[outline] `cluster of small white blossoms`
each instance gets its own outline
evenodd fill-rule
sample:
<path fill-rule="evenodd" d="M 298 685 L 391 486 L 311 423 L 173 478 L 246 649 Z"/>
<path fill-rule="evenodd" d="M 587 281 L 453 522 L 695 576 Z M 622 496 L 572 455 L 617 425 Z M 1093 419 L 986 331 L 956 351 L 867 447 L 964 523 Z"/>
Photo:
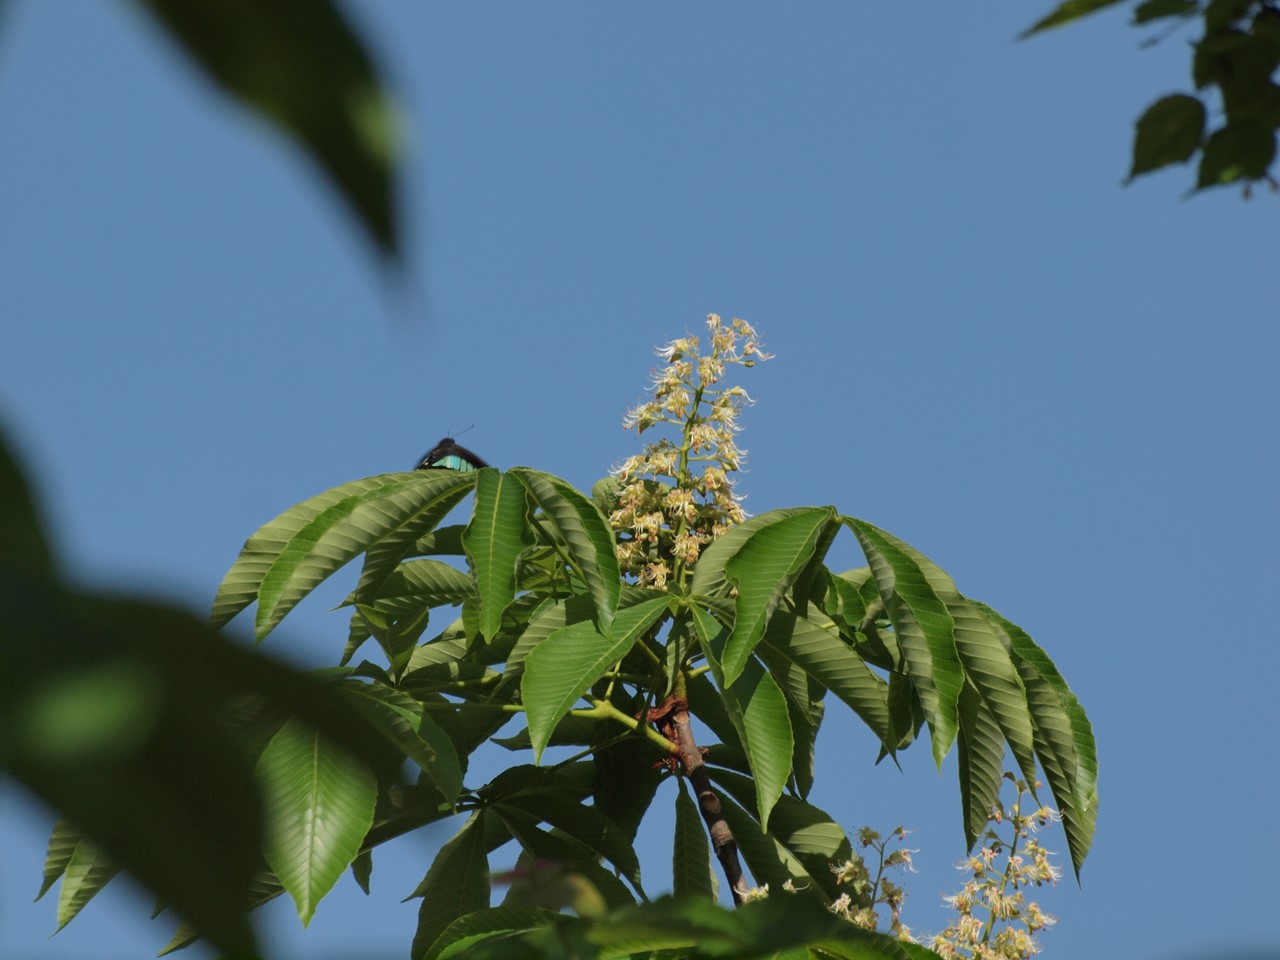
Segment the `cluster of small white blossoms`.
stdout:
<path fill-rule="evenodd" d="M 878 858 L 876 876 L 872 878 L 864 856 L 858 852 L 842 864 L 832 865 L 830 869 L 836 876 L 837 884 L 849 888 L 829 907 L 833 912 L 858 927 L 873 931 L 878 930 L 880 918 L 876 907 L 886 905 L 890 912 L 889 931 L 901 939 L 912 940 L 911 930 L 901 922 L 901 913 L 906 897 L 905 891 L 885 876 L 886 870 L 898 868 L 914 872 L 911 857 L 916 851 L 901 847 L 889 851 L 890 843 L 905 841 L 905 828 L 897 827 L 885 837 L 867 826 L 858 831 L 861 850 L 874 849 Z"/>
<path fill-rule="evenodd" d="M 1036 836 L 1037 829 L 1061 818 L 1055 810 L 1043 805 L 1027 815 L 1020 812 L 1024 797 L 1030 796 L 1024 781 L 1014 781 L 1019 795 L 1007 812 L 998 805 L 988 818 L 991 825 L 982 848 L 958 866 L 972 877 L 959 893 L 942 899 L 958 913 L 957 920 L 930 940 L 927 946 L 947 960 L 1026 960 L 1041 951 L 1034 935 L 1057 922 L 1055 918 L 1043 912 L 1036 902 L 1026 903 L 1024 888 L 1056 884 L 1062 874 Z M 1007 842 L 997 831 L 1006 826 L 1011 834 Z"/>
<path fill-rule="evenodd" d="M 662 588 L 691 569 L 704 547 L 746 517 L 729 475 L 741 467 L 745 453 L 735 444 L 739 412 L 752 401 L 740 386 L 716 387 L 732 364 L 749 368 L 772 357 L 761 350 L 758 336 L 749 324 L 735 317 L 727 326 L 713 313 L 707 318 L 711 351 L 702 355 L 698 336 L 679 338 L 656 351 L 667 363 L 655 373 L 651 385 L 654 398 L 628 411 L 623 427 L 641 432 L 662 424 L 680 429 L 678 439 L 661 438 L 611 471 L 620 487 L 610 522 L 618 534 L 617 552 L 622 572 L 635 577 L 640 584 Z"/>
<path fill-rule="evenodd" d="M 929 948 L 947 960 L 1027 960 L 1041 951 L 1035 934 L 1057 922 L 1034 902 L 1026 903 L 1023 888 L 1055 884 L 1062 874 L 1036 836 L 1038 829 L 1061 818 L 1053 809 L 1043 805 L 1027 815 L 1020 813 L 1024 798 L 1030 795 L 1025 783 L 1005 774 L 1017 789 L 1017 799 L 1007 811 L 998 804 L 988 818 L 992 826 L 986 833 L 983 846 L 957 868 L 972 876 L 960 893 L 942 899 L 959 914 L 956 921 L 926 942 Z M 879 863 L 873 879 L 865 857 L 856 851 L 850 860 L 830 866 L 839 884 L 848 890 L 829 906 L 831 911 L 856 926 L 873 931 L 880 929 L 880 906 L 889 908 L 889 933 L 909 942 L 920 942 L 900 919 L 906 893 L 884 875 L 894 867 L 913 871 L 911 849 L 889 847 L 905 840 L 906 831 L 899 826 L 885 837 L 868 827 L 858 832 L 861 850 L 874 849 Z M 1008 841 L 998 834 L 1001 827 L 1009 831 Z M 767 885 L 755 894 L 767 897 Z"/>

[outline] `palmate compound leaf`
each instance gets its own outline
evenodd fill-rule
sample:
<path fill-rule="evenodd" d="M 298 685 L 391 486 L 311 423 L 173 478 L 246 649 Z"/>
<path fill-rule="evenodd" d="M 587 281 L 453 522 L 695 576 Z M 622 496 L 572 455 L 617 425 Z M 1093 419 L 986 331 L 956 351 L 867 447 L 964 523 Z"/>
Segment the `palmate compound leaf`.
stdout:
<path fill-rule="evenodd" d="M 613 623 L 611 637 L 600 634 L 594 621 L 580 621 L 561 628 L 549 636 L 526 657 L 520 686 L 536 763 L 541 755 L 557 723 L 598 679 L 627 653 L 640 637 L 664 615 L 670 598 L 663 594 L 654 598 L 618 611 Z"/>
<path fill-rule="evenodd" d="M 724 707 L 749 760 L 756 791 L 756 807 L 760 812 L 762 828 L 768 829 L 770 812 L 780 796 L 790 776 L 794 742 L 786 699 L 780 687 L 754 656 L 749 658 L 736 681 L 725 686 L 719 660 L 728 631 L 700 607 L 693 607 L 693 617 L 700 644 L 712 668 Z"/>
<path fill-rule="evenodd" d="M 567 560 L 595 602 L 598 624 L 602 632 L 609 631 L 619 600 L 621 582 L 613 534 L 608 522 L 594 502 L 561 479 L 539 471 L 521 467 L 508 471 L 525 486 L 532 501 L 542 511 L 541 518 L 551 525 L 562 544 Z"/>
<path fill-rule="evenodd" d="M 317 584 L 356 556 L 425 513 L 436 513 L 444 502 L 460 500 L 475 482 L 475 474 L 438 471 L 378 475 L 341 485 L 294 506 L 250 537 L 218 590 L 210 619 L 215 627 L 223 625 L 256 598 L 259 604 L 255 627 L 260 640 Z"/>
<path fill-rule="evenodd" d="M 958 731 L 957 702 L 965 679 L 955 644 L 955 624 L 946 604 L 938 595 L 930 581 L 930 573 L 920 565 L 921 556 L 897 538 L 864 521 L 844 516 L 843 521 L 857 537 L 866 555 L 909 674 L 918 694 L 931 730 L 933 756 L 939 768 Z"/>
<path fill-rule="evenodd" d="M 258 761 L 257 772 L 262 788 L 266 823 L 264 853 L 268 864 L 293 898 L 304 926 L 309 922 L 320 899 L 326 895 L 357 855 L 373 821 L 377 792 L 376 779 L 366 767 L 314 731 L 293 720 L 288 722 L 277 732 Z"/>
<path fill-rule="evenodd" d="M 477 587 L 475 598 L 479 604 L 480 636 L 487 640 L 495 637 L 501 626 L 503 613 L 515 598 L 517 562 L 522 552 L 534 543 L 528 523 L 529 505 L 525 487 L 514 479 L 492 468 L 484 468 L 479 471 L 473 517 L 463 536 L 463 545 L 474 575 Z"/>

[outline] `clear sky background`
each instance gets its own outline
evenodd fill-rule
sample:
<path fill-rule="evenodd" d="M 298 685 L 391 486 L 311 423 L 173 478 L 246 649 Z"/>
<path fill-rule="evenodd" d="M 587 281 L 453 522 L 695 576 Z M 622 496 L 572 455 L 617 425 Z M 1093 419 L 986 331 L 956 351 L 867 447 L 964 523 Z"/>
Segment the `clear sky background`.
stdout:
<path fill-rule="evenodd" d="M 1277 745 L 1275 589 L 1280 198 L 1225 191 L 1184 199 L 1195 174 L 1182 168 L 1123 187 L 1134 120 L 1155 97 L 1189 87 L 1187 35 L 1145 51 L 1119 11 L 1031 41 L 1014 41 L 1048 3 L 429 4 L 369 0 L 346 4 L 394 83 L 411 127 L 404 195 L 409 292 L 391 296 L 344 210 L 290 145 L 216 96 L 152 25 L 126 3 L 10 3 L 0 37 L 0 414 L 36 480 L 67 566 L 82 583 L 170 598 L 203 612 L 246 536 L 289 505 L 345 480 L 406 467 L 449 431 L 497 466 L 535 465 L 586 488 L 637 447 L 619 419 L 643 394 L 654 345 L 700 327 L 708 311 L 748 318 L 778 358 L 750 373 L 748 509 L 831 503 L 900 535 L 948 569 L 964 592 L 995 605 L 1049 650 L 1090 713 L 1100 744 L 1101 817 L 1081 888 L 1069 879 L 1041 899 L 1062 921 L 1045 939 L 1046 955 L 1182 959 L 1275 942 Z M 908 825 L 919 873 L 908 878 L 907 922 L 925 932 L 946 924 L 938 897 L 959 887 L 963 842 L 953 754 L 939 776 L 923 748 L 877 768 L 871 735 L 833 708 L 821 739 L 816 802 L 847 827 Z M 54 939 L 55 894 L 32 906 L 52 815 L 10 786 L 0 787 L 0 958 L 147 957 L 166 943 L 174 925 L 120 879 Z M 423 830 L 376 857 L 371 898 L 345 877 L 304 932 L 286 900 L 262 910 L 262 932 L 275 957 L 407 956 L 418 903 L 402 904 L 453 827 Z M 346 618 L 327 612 L 343 586 L 306 602 L 267 643 L 271 652 L 311 666 L 337 662 Z M 642 860 L 651 892 L 669 885 L 668 796 Z M 860 565 L 851 537 L 837 543 L 836 568 Z"/>

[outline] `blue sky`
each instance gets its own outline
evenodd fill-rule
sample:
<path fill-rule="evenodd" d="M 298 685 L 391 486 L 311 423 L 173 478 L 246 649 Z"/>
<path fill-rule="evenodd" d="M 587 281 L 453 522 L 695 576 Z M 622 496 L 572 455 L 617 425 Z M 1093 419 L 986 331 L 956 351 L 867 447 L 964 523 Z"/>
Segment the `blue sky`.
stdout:
<path fill-rule="evenodd" d="M 1274 942 L 1276 749 L 1274 602 L 1277 444 L 1276 197 L 1224 191 L 1184 200 L 1193 172 L 1179 168 L 1123 188 L 1133 121 L 1155 97 L 1190 86 L 1184 35 L 1144 51 L 1119 12 L 1024 43 L 1013 39 L 1050 4 L 689 4 L 347 4 L 391 77 L 410 126 L 404 193 L 409 286 L 389 293 L 340 204 L 280 136 L 222 101 L 130 5 L 11 3 L 0 36 L 0 282 L 4 300 L 0 415 L 40 485 L 67 568 L 84 583 L 175 599 L 202 612 L 246 536 L 288 505 L 345 480 L 407 467 L 445 433 L 476 425 L 464 442 L 497 466 L 535 465 L 586 488 L 636 447 L 619 419 L 642 396 L 655 344 L 699 327 L 710 310 L 751 320 L 778 358 L 750 373 L 748 509 L 830 503 L 896 533 L 945 566 L 965 593 L 995 605 L 1049 650 L 1090 713 L 1100 744 L 1102 814 L 1081 887 L 1066 881 L 1042 899 L 1062 921 L 1046 940 L 1046 955 L 1184 959 L 1224 947 Z M 909 878 L 908 923 L 927 931 L 946 923 L 937 898 L 958 887 L 963 841 L 953 756 L 939 777 L 924 749 L 877 768 L 871 737 L 833 709 L 821 740 L 816 802 L 848 827 L 908 825 L 920 873 Z M 56 938 L 53 895 L 33 907 L 51 816 L 8 785 L 0 790 L 0 957 L 137 957 L 156 952 L 173 929 L 126 881 L 116 881 Z M 418 905 L 403 903 L 449 830 L 436 827 L 375 858 L 372 898 L 344 878 L 305 932 L 285 902 L 263 910 L 262 932 L 275 957 L 406 956 Z M 336 663 L 346 635 L 342 616 L 325 612 L 342 588 L 305 603 L 268 642 L 270 651 L 308 665 Z M 670 858 L 658 829 L 645 846 L 646 887 L 661 890 Z M 851 540 L 837 545 L 836 566 L 860 565 Z"/>

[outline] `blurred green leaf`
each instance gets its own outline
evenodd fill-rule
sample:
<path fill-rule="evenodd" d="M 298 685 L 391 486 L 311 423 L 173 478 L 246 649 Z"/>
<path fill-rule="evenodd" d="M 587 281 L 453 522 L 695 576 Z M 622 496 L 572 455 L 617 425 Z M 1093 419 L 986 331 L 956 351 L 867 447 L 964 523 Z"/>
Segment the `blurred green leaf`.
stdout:
<path fill-rule="evenodd" d="M 1196 97 L 1183 94 L 1174 94 L 1163 98 L 1152 104 L 1137 122 L 1133 150 L 1133 161 L 1129 179 L 1174 163 L 1186 162 L 1199 147 L 1203 137 L 1206 114 L 1203 103 Z"/>
<path fill-rule="evenodd" d="M 1252 121 L 1231 124 L 1214 132 L 1204 146 L 1197 184 L 1198 189 L 1233 183 L 1242 180 L 1257 180 L 1265 177 L 1277 150 L 1275 129 Z"/>
<path fill-rule="evenodd" d="M 59 892 L 57 909 L 58 931 L 66 926 L 83 908 L 118 872 L 118 868 L 105 857 L 89 842 L 82 839 L 76 845 L 66 866 Z"/>
<path fill-rule="evenodd" d="M 332 0 L 276 0 L 268 5 L 252 0 L 138 0 L 216 84 L 247 106 L 263 114 L 298 142 L 332 183 L 382 253 L 394 261 L 400 254 L 394 191 L 395 168 L 400 148 L 399 120 L 394 105 L 362 43 Z"/>
<path fill-rule="evenodd" d="M 34 494 L 24 478 L 15 453 L 11 448 L 4 435 L 0 432 L 0 503 L 4 503 L 4 522 L 0 524 L 0 576 L 11 570 L 22 574 L 51 576 L 55 573 L 53 557 L 39 516 Z M 6 12 L 0 8 L 0 20 Z"/>
<path fill-rule="evenodd" d="M 1122 0 L 1065 0 L 1046 16 L 1034 24 L 1020 35 L 1020 40 L 1048 29 L 1066 24 L 1098 11 L 1122 2 Z"/>
<path fill-rule="evenodd" d="M 1134 9 L 1132 22 L 1137 25 L 1164 18 L 1178 16 L 1186 17 L 1198 13 L 1200 6 L 1198 0 L 1145 0 Z"/>
<path fill-rule="evenodd" d="M 471 913 L 488 907 L 490 903 L 490 879 L 485 840 L 485 812 L 477 811 L 470 816 L 456 835 L 441 848 L 423 880 L 412 896 L 422 896 L 423 902 L 419 911 L 419 919 L 412 946 L 412 957 L 422 957 L 445 929 L 456 920 Z"/>

